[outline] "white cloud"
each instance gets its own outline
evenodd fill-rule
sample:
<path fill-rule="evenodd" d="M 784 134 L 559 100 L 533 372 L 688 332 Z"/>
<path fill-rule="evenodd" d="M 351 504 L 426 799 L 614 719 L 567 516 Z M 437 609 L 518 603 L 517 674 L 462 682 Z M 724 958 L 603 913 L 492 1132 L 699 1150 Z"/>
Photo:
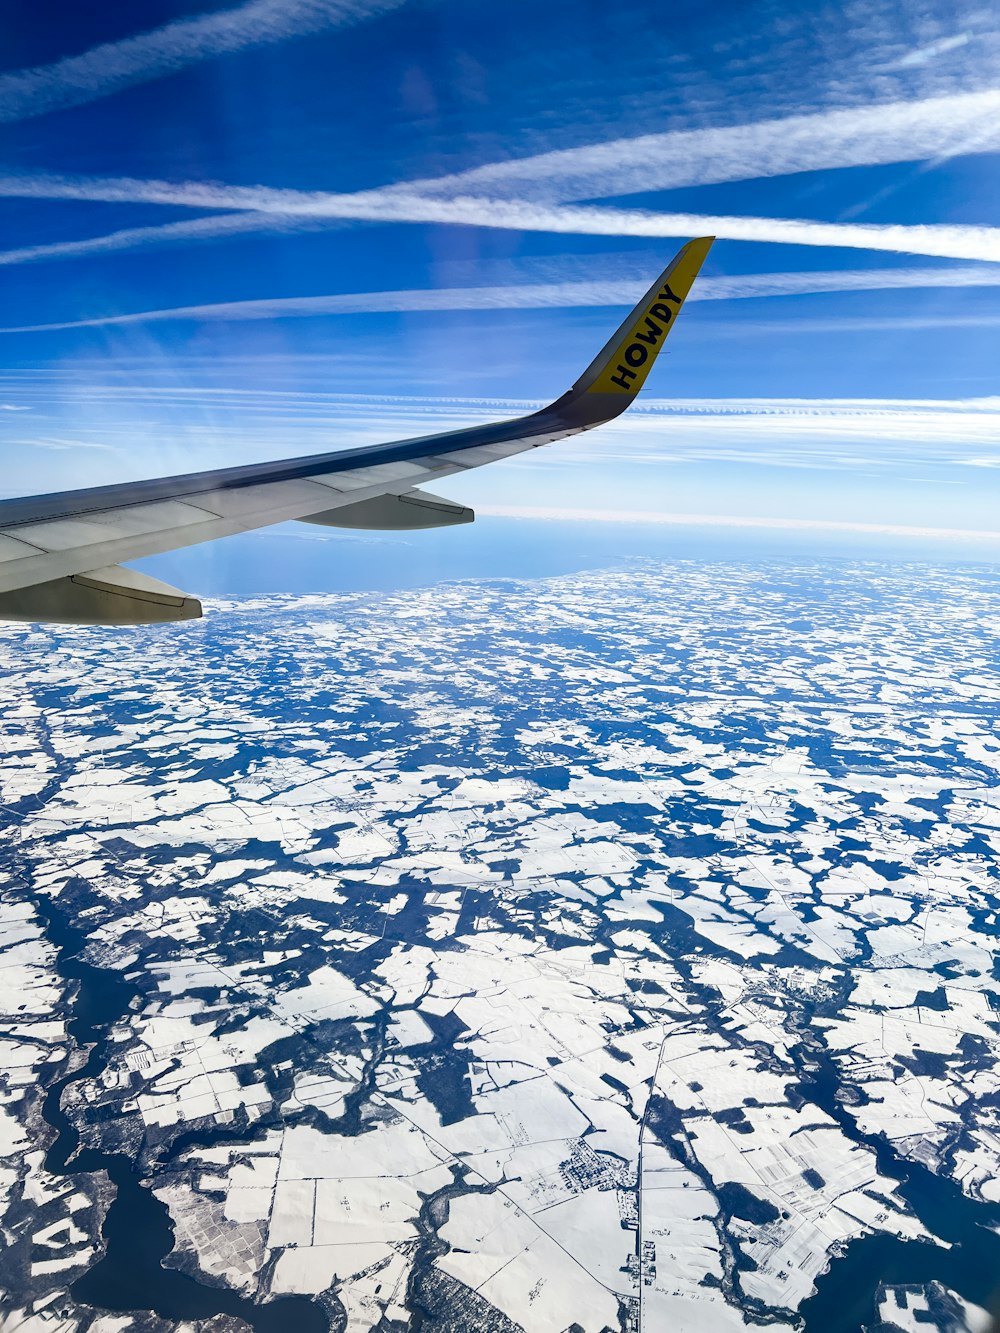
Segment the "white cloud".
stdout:
<path fill-rule="evenodd" d="M 48 65 L 0 74 L 0 122 L 17 121 L 80 105 L 172 73 L 209 58 L 359 22 L 398 7 L 402 0 L 251 0 L 241 6 L 188 19 L 180 19 L 156 29 L 99 46 Z"/>

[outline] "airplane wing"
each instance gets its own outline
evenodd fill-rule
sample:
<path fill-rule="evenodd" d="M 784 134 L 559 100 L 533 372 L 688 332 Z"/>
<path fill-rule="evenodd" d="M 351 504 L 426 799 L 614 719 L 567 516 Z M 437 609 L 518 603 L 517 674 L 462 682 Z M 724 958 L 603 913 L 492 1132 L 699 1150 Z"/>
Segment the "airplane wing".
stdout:
<path fill-rule="evenodd" d="M 419 489 L 426 484 L 592 428 L 620 416 L 640 391 L 714 239 L 700 238 L 685 245 L 572 388 L 549 406 L 517 419 L 393 443 L 274 462 L 0 501 L 0 619 L 90 624 L 143 624 L 200 617 L 201 602 L 121 563 L 292 519 L 334 526 L 391 529 L 420 528 L 473 521 L 473 511 Z"/>

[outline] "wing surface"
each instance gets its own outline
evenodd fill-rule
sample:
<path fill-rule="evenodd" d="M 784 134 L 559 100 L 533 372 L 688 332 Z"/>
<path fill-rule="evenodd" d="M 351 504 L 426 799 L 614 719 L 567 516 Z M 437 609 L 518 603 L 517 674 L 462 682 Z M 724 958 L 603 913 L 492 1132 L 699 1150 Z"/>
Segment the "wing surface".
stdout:
<path fill-rule="evenodd" d="M 472 511 L 417 489 L 425 484 L 588 430 L 621 415 L 641 389 L 711 246 L 712 237 L 687 243 L 575 384 L 551 405 L 521 418 L 414 439 L 300 458 L 32 497 L 0 501 L 0 619 L 67 621 L 71 623 L 144 623 L 200 616 L 198 601 L 136 571 L 117 568 L 121 563 L 292 519 L 353 527 L 404 528 L 472 521 Z"/>

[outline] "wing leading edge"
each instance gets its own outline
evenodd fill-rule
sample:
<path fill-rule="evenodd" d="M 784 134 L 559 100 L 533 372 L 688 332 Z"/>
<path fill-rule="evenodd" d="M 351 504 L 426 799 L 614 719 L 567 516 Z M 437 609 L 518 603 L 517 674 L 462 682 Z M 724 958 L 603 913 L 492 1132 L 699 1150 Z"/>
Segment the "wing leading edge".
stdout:
<path fill-rule="evenodd" d="M 423 485 L 592 428 L 620 416 L 636 397 L 668 335 L 714 239 L 701 237 L 686 244 L 574 385 L 551 405 L 521 418 L 410 440 L 306 457 L 0 502 L 0 619 L 93 624 L 134 624 L 192 618 L 202 614 L 198 600 L 118 564 L 291 519 L 348 527 L 411 528 L 472 521 L 473 511 L 418 489 Z"/>

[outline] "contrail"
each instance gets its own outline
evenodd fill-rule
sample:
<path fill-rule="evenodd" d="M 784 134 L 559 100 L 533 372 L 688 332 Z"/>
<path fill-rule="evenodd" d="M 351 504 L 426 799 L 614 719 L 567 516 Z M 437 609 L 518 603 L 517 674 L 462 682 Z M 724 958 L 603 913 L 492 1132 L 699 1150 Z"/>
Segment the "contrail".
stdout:
<path fill-rule="evenodd" d="M 327 29 L 353 25 L 397 8 L 404 0 L 252 0 L 238 7 L 189 19 L 182 19 L 138 35 L 102 45 L 50 64 L 0 75 L 0 122 L 14 122 L 88 103 L 142 83 L 174 73 L 207 59 L 256 46 L 268 45 Z"/>
<path fill-rule="evenodd" d="M 706 231 L 731 239 L 883 250 L 932 256 L 993 261 L 999 257 L 995 229 L 975 226 L 915 227 L 695 215 L 572 205 L 572 199 L 607 198 L 637 190 L 665 189 L 841 167 L 944 158 L 952 155 L 1000 150 L 1000 90 L 987 90 L 759 121 L 744 125 L 643 135 L 487 165 L 466 172 L 347 194 L 201 182 L 177 182 L 124 178 L 84 178 L 47 174 L 0 177 L 0 196 L 152 204 L 216 211 L 216 215 L 178 223 L 129 228 L 98 237 L 15 249 L 0 255 L 0 265 L 60 259 L 163 243 L 198 242 L 231 235 L 355 221 L 435 223 L 576 234 L 671 237 Z M 279 8 L 286 24 L 291 13 L 333 23 L 333 15 L 362 15 L 361 0 L 340 4 L 301 1 Z M 212 21 L 257 14 L 263 0 L 216 17 Z M 147 35 L 150 39 L 192 24 L 180 23 Z M 2 119 L 4 81 L 21 75 L 0 76 L 0 115 Z M 362 12 L 376 13 L 377 0 Z"/>
<path fill-rule="evenodd" d="M 489 165 L 436 179 L 416 182 L 400 188 L 435 194 L 479 194 L 558 201 L 604 198 L 633 193 L 779 176 L 801 172 L 952 157 L 957 155 L 1000 151 L 1000 89 L 987 90 L 763 120 L 740 125 L 676 131 L 613 140 Z"/>
<path fill-rule="evenodd" d="M 464 196 L 437 198 L 395 189 L 342 194 L 194 182 L 178 183 L 127 178 L 98 179 L 43 176 L 0 178 L 0 196 L 77 199 L 108 202 L 153 203 L 196 208 L 246 211 L 279 218 L 281 226 L 289 226 L 294 218 L 351 221 L 429 223 L 561 234 L 674 238 L 710 233 L 725 239 L 771 243 L 859 249 L 994 262 L 1000 261 L 1000 228 L 962 224 L 874 224 L 818 222 L 809 220 L 675 213 Z M 189 227 L 187 236 L 211 234 L 212 226 L 221 225 L 227 232 L 238 228 L 229 220 L 200 219 L 200 228 Z M 121 248 L 131 248 L 136 242 L 135 229 L 118 234 Z M 102 240 L 101 249 L 116 248 L 111 240 Z"/>
<path fill-rule="evenodd" d="M 59 322 L 0 328 L 0 333 L 23 333 L 182 320 L 239 321 L 409 311 L 612 307 L 628 305 L 643 294 L 645 278 L 623 281 L 616 279 L 441 288 L 392 290 L 297 297 L 266 298 L 155 309 Z M 688 299 L 692 301 L 728 300 L 853 291 L 1000 286 L 1000 266 L 967 266 L 955 268 L 911 268 L 782 273 L 702 278 Z M 823 328 L 835 326 L 825 321 Z"/>

